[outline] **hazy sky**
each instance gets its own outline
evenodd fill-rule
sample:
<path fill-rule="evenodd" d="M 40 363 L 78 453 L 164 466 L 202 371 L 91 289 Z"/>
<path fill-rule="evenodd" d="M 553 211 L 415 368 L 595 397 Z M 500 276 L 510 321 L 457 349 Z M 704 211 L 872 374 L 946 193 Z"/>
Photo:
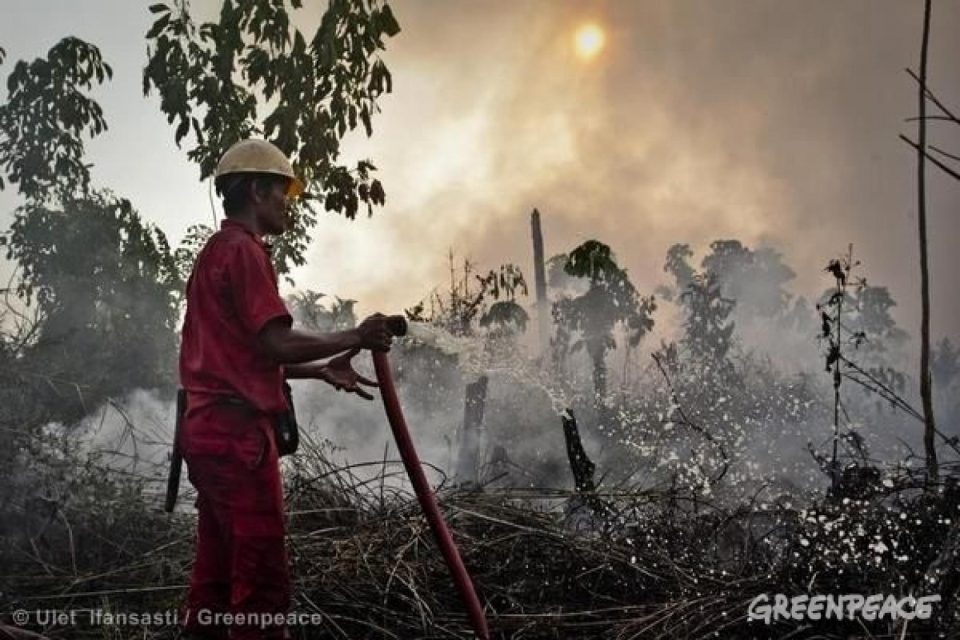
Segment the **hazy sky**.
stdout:
<path fill-rule="evenodd" d="M 919 0 L 686 1 L 398 0 L 391 3 L 403 29 L 383 55 L 394 76 L 394 94 L 382 100 L 373 138 L 351 137 L 344 146 L 347 159 L 371 157 L 387 190 L 387 207 L 354 222 L 323 215 L 308 252 L 308 265 L 294 273 L 299 286 L 360 300 L 360 311 L 399 311 L 447 280 L 447 249 L 469 256 L 484 270 L 510 260 L 521 265 L 532 282 L 528 213 L 536 206 L 543 212 L 548 256 L 593 237 L 610 244 L 643 292 L 667 280 L 661 266 L 668 246 L 687 241 L 701 252 L 711 240 L 733 238 L 778 249 L 798 275 L 792 290 L 810 296 L 830 284 L 821 268 L 852 241 L 870 282 L 889 286 L 900 307 L 897 317 L 910 334 L 918 335 L 919 270 L 917 266 L 915 155 L 898 137 L 899 132 L 915 135 L 916 87 L 903 68 L 918 67 L 922 4 Z M 143 98 L 140 90 L 149 4 L 122 0 L 5 0 L 0 39 L 9 56 L 0 73 L 2 79 L 18 59 L 40 56 L 61 37 L 72 34 L 96 43 L 115 70 L 114 81 L 97 93 L 111 130 L 88 146 L 96 182 L 128 198 L 176 242 L 190 224 L 212 220 L 208 191 L 160 113 L 157 97 Z M 960 301 L 953 278 L 959 270 L 960 185 L 930 167 L 928 211 L 933 286 L 934 334 L 960 336 Z M 934 1 L 929 81 L 942 100 L 960 111 L 960 2 Z M 605 32 L 605 47 L 589 62 L 576 56 L 572 42 L 578 26 L 593 21 Z M 960 128 L 937 125 L 929 134 L 934 143 L 960 153 Z M 302 21 L 312 29 L 327 3 L 306 1 Z M 0 227 L 8 225 L 15 198 L 0 193 Z M 199 12 L 209 14 L 219 3 L 193 2 Z"/>

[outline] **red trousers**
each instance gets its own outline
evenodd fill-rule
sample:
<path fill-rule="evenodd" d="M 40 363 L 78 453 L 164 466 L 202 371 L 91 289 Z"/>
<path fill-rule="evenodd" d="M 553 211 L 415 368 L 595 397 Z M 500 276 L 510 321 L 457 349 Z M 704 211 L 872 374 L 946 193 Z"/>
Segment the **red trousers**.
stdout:
<path fill-rule="evenodd" d="M 210 405 L 187 412 L 181 435 L 181 445 L 188 468 L 189 479 L 197 491 L 198 520 L 195 559 L 184 614 L 184 630 L 199 637 L 220 640 L 269 640 L 289 638 L 285 625 L 271 624 L 288 611 L 290 603 L 290 585 L 284 537 L 283 495 L 279 461 L 269 418 L 229 406 Z M 235 624 L 239 616 L 246 616 L 247 624 Z"/>

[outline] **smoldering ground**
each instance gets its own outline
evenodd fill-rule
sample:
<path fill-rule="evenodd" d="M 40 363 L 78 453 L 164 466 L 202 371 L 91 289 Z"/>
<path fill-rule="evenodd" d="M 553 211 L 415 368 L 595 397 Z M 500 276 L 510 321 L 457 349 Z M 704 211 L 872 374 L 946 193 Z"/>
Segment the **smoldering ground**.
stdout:
<path fill-rule="evenodd" d="M 822 345 L 817 339 L 814 313 L 786 326 L 782 318 L 752 315 L 745 304 L 734 312 L 735 352 L 744 373 L 741 389 L 717 389 L 708 408 L 698 409 L 706 379 L 691 377 L 664 378 L 650 356 L 666 344 L 682 338 L 683 313 L 678 298 L 664 298 L 654 315 L 656 324 L 637 349 L 625 349 L 623 335 L 616 336 L 620 346 L 606 356 L 611 372 L 609 406 L 618 415 L 611 424 L 600 424 L 591 392 L 591 363 L 584 353 L 571 355 L 562 380 L 538 368 L 533 327 L 507 352 L 493 358 L 484 338 L 455 337 L 438 328 L 414 329 L 417 337 L 399 342 L 391 356 L 404 410 L 419 452 L 436 483 L 459 481 L 457 464 L 463 436 L 465 385 L 483 374 L 489 377 L 480 455 L 481 479 L 503 485 L 569 488 L 572 484 L 559 413 L 573 407 L 580 419 L 580 435 L 607 486 L 656 486 L 677 471 L 704 478 L 719 466 L 720 449 L 677 418 L 677 410 L 686 409 L 699 426 L 722 440 L 731 467 L 721 489 L 736 497 L 758 477 L 772 481 L 776 492 L 804 493 L 822 488 L 827 479 L 809 450 L 827 451 L 832 434 L 830 376 L 822 370 Z M 380 473 L 379 463 L 397 464 L 397 453 L 379 399 L 369 402 L 316 381 L 293 381 L 299 421 L 306 437 L 323 444 L 334 464 L 357 467 L 361 478 Z M 138 390 L 119 402 L 108 404 L 84 420 L 80 428 L 89 449 L 104 454 L 112 467 L 162 480 L 172 438 L 173 405 L 154 392 Z M 864 462 L 900 460 L 921 449 L 919 425 L 865 391 L 845 386 L 852 431 L 865 442 Z M 775 298 L 788 291 L 783 313 L 797 300 L 781 275 L 759 271 L 740 277 L 731 290 L 762 291 Z M 552 295 L 583 293 L 583 288 L 568 280 L 551 289 Z M 362 374 L 373 377 L 366 353 L 354 359 Z M 950 413 L 942 429 L 956 429 Z M 390 480 L 403 484 L 402 473 Z"/>

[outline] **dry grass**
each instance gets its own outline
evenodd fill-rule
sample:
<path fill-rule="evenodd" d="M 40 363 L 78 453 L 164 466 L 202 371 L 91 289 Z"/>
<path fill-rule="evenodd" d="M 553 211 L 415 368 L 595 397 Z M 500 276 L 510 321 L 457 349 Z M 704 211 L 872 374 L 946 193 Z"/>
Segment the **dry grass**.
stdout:
<path fill-rule="evenodd" d="M 922 584 L 927 566 L 946 549 L 951 529 L 943 517 L 957 507 L 957 492 L 925 497 L 903 485 L 856 505 L 822 503 L 813 513 L 849 518 L 851 531 L 860 522 L 876 528 L 890 513 L 908 513 L 912 532 L 886 532 L 916 555 L 906 566 L 884 566 L 853 576 L 868 556 L 830 563 L 832 550 L 846 542 L 841 538 L 798 542 L 813 534 L 805 514 L 783 507 L 748 504 L 735 509 L 721 508 L 681 491 L 639 491 L 600 496 L 607 509 L 601 518 L 588 511 L 570 514 L 581 501 L 565 491 L 491 489 L 472 491 L 440 488 L 441 504 L 484 603 L 495 638 L 525 639 L 777 637 L 806 638 L 895 637 L 927 637 L 934 627 L 915 621 L 908 631 L 896 624 L 872 625 L 827 623 L 805 627 L 791 622 L 765 628 L 745 621 L 749 601 L 760 593 L 929 593 L 948 588 L 937 625 L 950 625 L 956 602 L 956 558 L 947 558 L 947 572 L 933 585 Z M 322 614 L 322 626 L 294 628 L 294 638 L 374 639 L 472 638 L 461 604 L 416 501 L 402 487 L 400 466 L 385 462 L 339 468 L 320 449 L 308 443 L 288 472 L 289 546 L 295 579 L 295 610 Z M 41 534 L 4 537 L 2 591 L 3 610 L 100 608 L 116 611 L 164 611 L 179 607 L 191 562 L 193 517 L 189 512 L 163 515 L 155 485 L 142 483 L 99 504 L 81 500 L 77 509 L 54 509 Z M 49 638 L 166 640 L 176 635 L 171 627 L 65 627 L 41 629 Z"/>

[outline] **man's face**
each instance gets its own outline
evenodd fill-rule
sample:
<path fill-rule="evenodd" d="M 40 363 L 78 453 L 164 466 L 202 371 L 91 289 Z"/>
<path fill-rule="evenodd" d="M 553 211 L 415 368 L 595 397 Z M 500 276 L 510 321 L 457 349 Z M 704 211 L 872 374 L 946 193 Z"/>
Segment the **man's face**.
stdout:
<path fill-rule="evenodd" d="M 285 182 L 279 181 L 271 181 L 267 190 L 261 191 L 258 199 L 257 214 L 261 228 L 269 235 L 280 235 L 292 225 L 288 210 L 289 203 L 286 194 L 287 186 Z"/>

